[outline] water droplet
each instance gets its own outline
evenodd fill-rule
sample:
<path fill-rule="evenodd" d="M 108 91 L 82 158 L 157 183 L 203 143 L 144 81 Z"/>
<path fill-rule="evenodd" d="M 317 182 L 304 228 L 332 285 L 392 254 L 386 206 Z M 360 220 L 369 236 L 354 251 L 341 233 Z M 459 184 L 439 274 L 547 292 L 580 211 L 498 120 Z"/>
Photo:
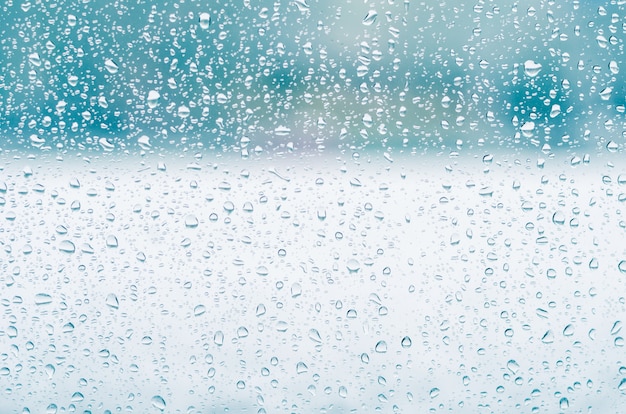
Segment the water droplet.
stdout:
<path fill-rule="evenodd" d="M 42 62 L 39 53 L 35 52 L 30 54 L 29 53 L 28 59 L 30 64 L 36 67 L 37 67 L 41 66 Z"/>
<path fill-rule="evenodd" d="M 527 76 L 532 77 L 536 77 L 542 69 L 542 65 L 539 63 L 537 63 L 532 60 L 528 60 L 524 62 L 524 71 Z"/>
<path fill-rule="evenodd" d="M 110 74 L 114 74 L 118 72 L 119 68 L 116 62 L 109 58 L 110 59 L 106 59 L 104 63 L 105 64 L 105 68 Z"/>
<path fill-rule="evenodd" d="M 269 272 L 267 268 L 268 267 L 262 266 L 258 266 L 256 270 L 256 273 L 260 276 L 266 276 L 270 273 Z"/>
<path fill-rule="evenodd" d="M 166 407 L 166 403 L 164 399 L 159 395 L 156 395 L 151 398 L 151 402 L 153 406 L 154 407 L 158 409 L 163 411 Z"/>
<path fill-rule="evenodd" d="M 109 235 L 106 239 L 106 246 L 110 248 L 117 248 L 118 246 L 118 242 L 117 238 L 113 235 Z"/>
<path fill-rule="evenodd" d="M 518 363 L 514 360 L 509 360 L 507 363 L 507 368 L 514 374 L 516 374 L 520 368 Z"/>
<path fill-rule="evenodd" d="M 404 336 L 401 341 L 401 345 L 403 348 L 407 348 L 411 347 L 412 343 L 412 341 L 410 337 L 408 336 Z"/>
<path fill-rule="evenodd" d="M 626 260 L 619 261 L 618 268 L 621 273 L 626 273 Z"/>
<path fill-rule="evenodd" d="M 440 389 L 435 387 L 436 388 L 432 388 L 429 393 L 430 398 L 433 399 L 437 397 L 440 393 Z"/>
<path fill-rule="evenodd" d="M 347 398 L 347 396 L 348 392 L 346 387 L 344 386 L 340 386 L 338 392 L 339 396 L 342 398 Z"/>
<path fill-rule="evenodd" d="M 535 128 L 535 124 L 533 121 L 529 121 L 524 123 L 521 127 L 522 134 L 526 137 L 529 138 L 533 136 Z"/>
<path fill-rule="evenodd" d="M 214 343 L 219 346 L 222 346 L 224 342 L 224 335 L 222 331 L 216 331 L 214 335 Z"/>
<path fill-rule="evenodd" d="M 310 329 L 309 332 L 309 339 L 317 343 L 322 343 L 322 341 L 321 337 L 319 333 L 316 329 Z"/>
<path fill-rule="evenodd" d="M 198 305 L 194 307 L 194 311 L 193 312 L 195 317 L 203 315 L 206 311 L 206 307 L 203 305 Z"/>
<path fill-rule="evenodd" d="M 362 23 L 367 26 L 369 26 L 373 24 L 376 20 L 378 15 L 377 11 L 373 10 L 369 10 L 364 18 L 363 17 Z"/>
<path fill-rule="evenodd" d="M 378 353 L 386 353 L 387 351 L 387 344 L 384 340 L 380 340 L 382 341 L 377 342 L 375 346 L 375 351 Z"/>
<path fill-rule="evenodd" d="M 626 393 L 626 378 L 622 378 L 618 386 L 618 390 L 623 393 Z"/>
<path fill-rule="evenodd" d="M 360 266 L 359 262 L 355 259 L 352 258 L 347 261 L 346 266 L 349 271 L 349 272 L 354 273 L 359 271 L 360 267 Z"/>
<path fill-rule="evenodd" d="M 190 228 L 195 228 L 198 226 L 199 222 L 196 216 L 192 214 L 190 214 L 186 216 L 184 221 L 185 223 L 185 227 Z"/>
<path fill-rule="evenodd" d="M 559 225 L 563 225 L 564 224 L 566 219 L 564 214 L 562 211 L 558 211 L 554 213 L 552 217 L 552 222 L 555 224 Z"/>
<path fill-rule="evenodd" d="M 599 94 L 600 96 L 603 101 L 608 101 L 611 97 L 612 91 L 613 93 L 613 88 L 611 87 L 605 87 Z"/>
<path fill-rule="evenodd" d="M 44 368 L 44 370 L 49 379 L 51 379 L 54 375 L 56 370 L 54 366 L 51 364 L 47 364 Z"/>
<path fill-rule="evenodd" d="M 286 136 L 290 134 L 291 133 L 291 129 L 287 127 L 283 126 L 279 126 L 274 129 L 274 134 L 277 136 Z"/>
<path fill-rule="evenodd" d="M 152 146 L 151 147 L 150 141 L 150 137 L 147 136 L 147 135 L 143 135 L 139 137 L 137 141 L 141 149 L 146 150 L 150 150 Z"/>
<path fill-rule="evenodd" d="M 237 334 L 238 338 L 245 338 L 247 337 L 249 333 L 246 327 L 245 327 L 242 326 L 237 329 Z"/>
<path fill-rule="evenodd" d="M 112 293 L 108 294 L 105 301 L 106 305 L 113 309 L 118 309 L 119 307 L 119 301 L 116 295 Z"/>
<path fill-rule="evenodd" d="M 306 0 L 294 0 L 294 2 L 300 12 L 308 12 L 310 7 Z"/>
<path fill-rule="evenodd" d="M 560 399 L 559 404 L 560 409 L 568 409 L 569 407 L 569 402 L 567 398 L 565 397 L 564 397 Z"/>
<path fill-rule="evenodd" d="M 298 362 L 296 366 L 296 370 L 297 374 L 300 374 L 308 372 L 308 366 L 303 362 Z"/>
<path fill-rule="evenodd" d="M 182 105 L 178 108 L 177 112 L 178 116 L 183 119 L 187 118 L 190 114 L 190 108 L 184 105 Z"/>
<path fill-rule="evenodd" d="M 549 330 L 545 332 L 541 339 L 541 341 L 545 344 L 550 344 L 554 342 L 554 336 L 551 330 Z"/>
<path fill-rule="evenodd" d="M 45 293 L 40 293 L 35 295 L 35 304 L 38 305 L 44 305 L 49 304 L 52 302 L 52 298 L 49 294 Z"/>
<path fill-rule="evenodd" d="M 59 250 L 66 253 L 74 253 L 75 251 L 75 247 L 74 243 L 68 240 L 62 240 L 59 246 Z"/>
<path fill-rule="evenodd" d="M 201 12 L 199 15 L 199 26 L 204 30 L 208 29 L 211 23 L 211 16 L 209 13 L 205 12 Z"/>
<path fill-rule="evenodd" d="M 79 402 L 84 400 L 84 398 L 83 394 L 79 392 L 74 392 L 76 393 L 72 394 L 71 399 L 72 402 Z"/>
<path fill-rule="evenodd" d="M 158 102 L 161 96 L 159 92 L 155 90 L 150 90 L 147 96 L 147 100 L 146 101 L 149 108 L 154 109 L 158 104 Z"/>
<path fill-rule="evenodd" d="M 574 324 L 573 326 L 570 322 L 564 329 L 563 327 L 563 336 L 570 336 L 574 335 Z"/>
<path fill-rule="evenodd" d="M 621 331 L 622 327 L 622 323 L 620 320 L 616 320 L 618 321 L 615 321 L 611 328 L 610 333 L 612 335 L 616 335 Z"/>

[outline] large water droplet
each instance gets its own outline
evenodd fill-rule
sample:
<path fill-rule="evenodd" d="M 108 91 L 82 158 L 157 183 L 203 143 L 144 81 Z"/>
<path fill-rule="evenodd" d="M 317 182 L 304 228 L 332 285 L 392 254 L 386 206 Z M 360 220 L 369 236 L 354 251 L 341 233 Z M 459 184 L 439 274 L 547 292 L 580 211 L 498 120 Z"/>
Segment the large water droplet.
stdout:
<path fill-rule="evenodd" d="M 362 23 L 367 26 L 369 26 L 373 24 L 376 20 L 378 15 L 377 11 L 373 10 L 369 10 L 366 15 L 363 19 Z"/>
<path fill-rule="evenodd" d="M 412 341 L 410 337 L 408 336 L 404 336 L 401 341 L 401 345 L 403 348 L 407 348 L 411 347 L 412 343 Z"/>
<path fill-rule="evenodd" d="M 159 395 L 156 395 L 151 398 L 151 402 L 153 406 L 154 407 L 158 409 L 163 411 L 166 407 L 166 403 L 164 399 Z"/>
<path fill-rule="evenodd" d="M 308 366 L 303 362 L 298 362 L 296 366 L 296 370 L 297 374 L 300 374 L 308 372 Z"/>
<path fill-rule="evenodd" d="M 350 273 L 358 272 L 360 268 L 360 264 L 359 263 L 356 259 L 352 258 L 347 261 L 346 266 Z"/>
<path fill-rule="evenodd" d="M 106 305 L 113 309 L 118 309 L 119 307 L 119 301 L 116 295 L 112 293 L 108 294 L 105 301 Z"/>
<path fill-rule="evenodd" d="M 317 329 L 310 329 L 309 334 L 309 339 L 317 343 L 321 343 L 322 341 L 321 337 Z"/>
<path fill-rule="evenodd" d="M 524 62 L 524 72 L 527 76 L 532 77 L 536 77 L 542 69 L 542 65 L 539 63 L 537 63 L 532 60 L 528 60 Z"/>
<path fill-rule="evenodd" d="M 185 226 L 188 228 L 195 228 L 198 226 L 199 222 L 196 216 L 192 214 L 190 214 L 185 217 Z"/>
<path fill-rule="evenodd" d="M 300 12 L 308 12 L 310 7 L 306 0 L 294 0 L 294 2 Z"/>
<path fill-rule="evenodd" d="M 151 90 L 148 94 L 147 99 L 147 104 L 149 108 L 154 109 L 158 104 L 158 102 L 161 96 L 160 93 L 155 90 Z"/>
<path fill-rule="evenodd" d="M 110 74 L 114 74 L 118 72 L 119 68 L 116 62 L 115 63 L 111 58 L 105 60 L 105 68 Z"/>
<path fill-rule="evenodd" d="M 201 12 L 199 15 L 199 26 L 204 30 L 208 29 L 211 23 L 211 16 L 209 13 L 205 12 Z"/>
<path fill-rule="evenodd" d="M 203 315 L 206 311 L 206 307 L 203 305 L 196 305 L 194 309 L 194 316 L 199 316 Z"/>
<path fill-rule="evenodd" d="M 49 294 L 45 293 L 40 293 L 35 295 L 35 304 L 38 305 L 44 305 L 48 304 L 52 302 L 52 298 Z"/>
<path fill-rule="evenodd" d="M 143 135 L 138 138 L 137 142 L 141 149 L 146 150 L 151 150 L 150 137 L 146 135 Z"/>
<path fill-rule="evenodd" d="M 68 240 L 62 240 L 59 246 L 59 250 L 66 253 L 74 253 L 76 249 L 74 243 Z"/>

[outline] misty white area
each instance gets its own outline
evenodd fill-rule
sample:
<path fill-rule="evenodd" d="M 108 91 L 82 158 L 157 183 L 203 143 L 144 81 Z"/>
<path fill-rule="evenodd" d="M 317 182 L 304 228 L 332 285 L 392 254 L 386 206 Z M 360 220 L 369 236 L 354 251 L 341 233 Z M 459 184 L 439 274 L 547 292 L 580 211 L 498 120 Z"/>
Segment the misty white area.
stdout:
<path fill-rule="evenodd" d="M 250 162 L 224 157 L 171 157 L 72 159 L 3 157 L 0 173 L 0 363 L 0 412 L 62 413 L 66 412 L 287 413 L 456 412 L 470 413 L 535 412 L 618 412 L 626 397 L 623 320 L 625 315 L 626 231 L 626 168 L 619 158 L 553 159 L 538 168 L 537 157 L 495 155 L 491 158 L 433 159 L 299 158 Z"/>

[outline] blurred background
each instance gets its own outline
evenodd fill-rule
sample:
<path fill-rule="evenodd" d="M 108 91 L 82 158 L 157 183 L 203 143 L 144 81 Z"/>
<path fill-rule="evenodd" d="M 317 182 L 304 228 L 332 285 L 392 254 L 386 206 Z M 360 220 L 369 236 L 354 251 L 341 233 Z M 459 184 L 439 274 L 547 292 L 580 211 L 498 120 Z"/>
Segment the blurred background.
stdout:
<path fill-rule="evenodd" d="M 151 151 L 208 149 L 249 155 L 256 152 L 319 151 L 462 152 L 480 147 L 508 150 L 533 147 L 548 153 L 565 150 L 617 149 L 623 144 L 624 82 L 622 63 L 625 25 L 622 2 L 571 1 L 566 3 L 532 0 L 521 4 L 493 1 L 458 2 L 401 0 L 361 1 L 294 0 L 271 3 L 247 0 L 202 2 L 186 1 L 64 1 L 5 1 L 1 11 L 0 125 L 3 136 L 1 148 L 58 151 Z"/>

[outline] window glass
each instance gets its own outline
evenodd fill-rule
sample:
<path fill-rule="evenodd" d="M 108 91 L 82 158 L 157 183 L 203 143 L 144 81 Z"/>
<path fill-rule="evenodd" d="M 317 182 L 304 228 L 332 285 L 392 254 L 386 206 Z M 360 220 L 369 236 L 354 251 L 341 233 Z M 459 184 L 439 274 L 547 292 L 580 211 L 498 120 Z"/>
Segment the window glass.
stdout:
<path fill-rule="evenodd" d="M 7 0 L 0 7 L 0 412 L 47 414 L 141 412 L 203 413 L 504 412 L 621 412 L 626 396 L 623 320 L 626 314 L 626 220 L 623 212 L 626 200 L 624 65 L 625 2 L 531 0 L 522 3 L 395 0 L 189 1 Z"/>

